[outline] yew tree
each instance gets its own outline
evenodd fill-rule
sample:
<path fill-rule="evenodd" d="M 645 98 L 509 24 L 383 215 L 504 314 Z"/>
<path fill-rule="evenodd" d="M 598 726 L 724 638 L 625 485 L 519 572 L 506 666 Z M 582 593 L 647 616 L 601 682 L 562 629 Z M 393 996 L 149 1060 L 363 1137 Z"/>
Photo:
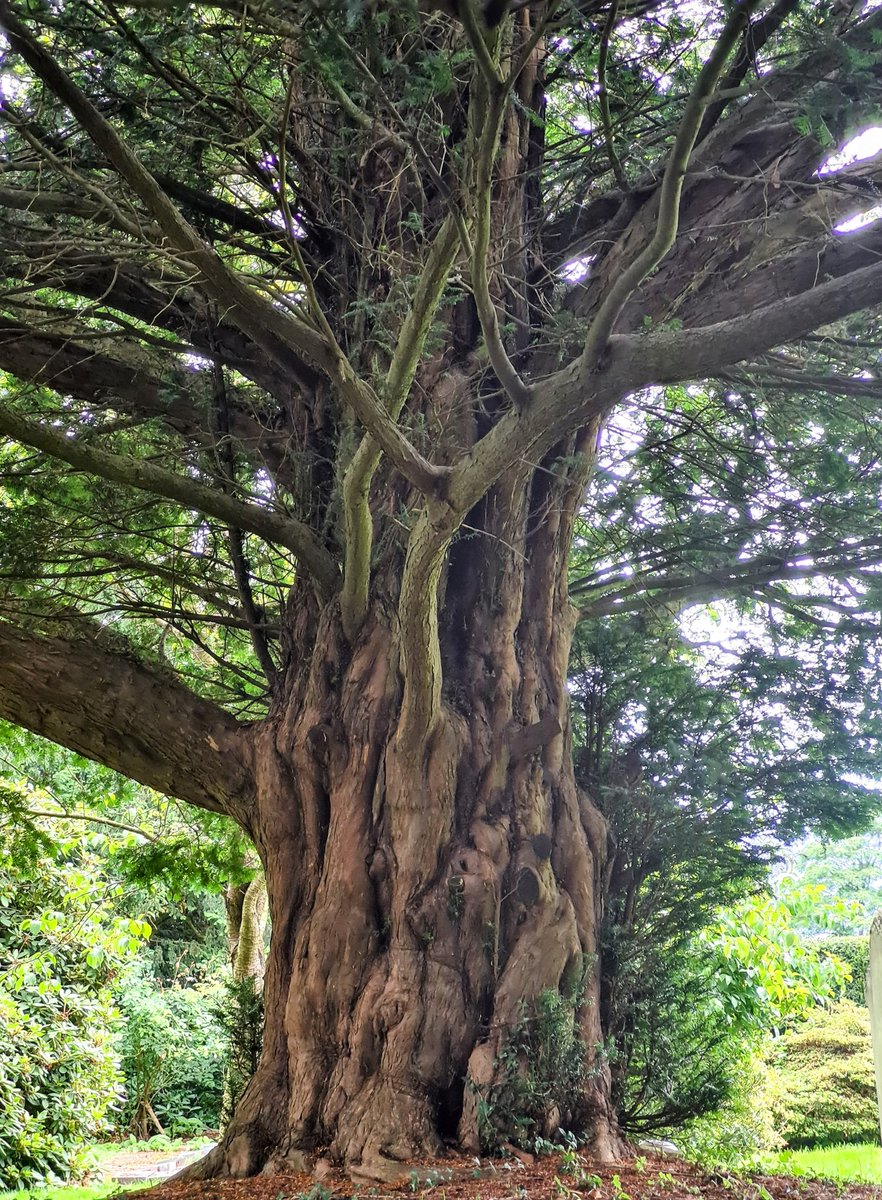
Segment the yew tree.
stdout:
<path fill-rule="evenodd" d="M 774 380 L 757 420 L 796 388 L 873 397 L 872 351 L 847 322 L 882 303 L 881 228 L 836 229 L 876 197 L 874 162 L 818 169 L 875 110 L 882 81 L 882 13 L 845 4 L 602 0 L 518 4 L 502 19 L 469 0 L 450 5 L 268 0 L 181 5 L 172 0 L 0 2 L 3 45 L 0 177 L 2 544 L 0 551 L 0 715 L 173 797 L 234 819 L 253 840 L 265 869 L 272 921 L 263 1058 L 219 1146 L 196 1170 L 241 1175 L 301 1164 L 319 1150 L 361 1175 L 381 1177 L 449 1142 L 477 1151 L 495 1099 L 529 1076 L 530 1030 L 544 1019 L 571 1049 L 565 1087 L 531 1092 L 531 1129 L 581 1128 L 599 1155 L 620 1150 L 600 1029 L 598 938 L 609 838 L 600 807 L 574 780 L 565 674 L 577 612 L 567 591 L 567 556 L 603 429 L 657 387 L 710 379 Z M 805 545 L 770 554 L 720 534 L 712 575 L 646 551 L 638 573 L 598 558 L 596 584 L 580 580 L 581 610 L 589 618 L 804 574 Z M 873 531 L 844 545 L 814 547 L 815 569 L 878 563 L 882 542 Z"/>

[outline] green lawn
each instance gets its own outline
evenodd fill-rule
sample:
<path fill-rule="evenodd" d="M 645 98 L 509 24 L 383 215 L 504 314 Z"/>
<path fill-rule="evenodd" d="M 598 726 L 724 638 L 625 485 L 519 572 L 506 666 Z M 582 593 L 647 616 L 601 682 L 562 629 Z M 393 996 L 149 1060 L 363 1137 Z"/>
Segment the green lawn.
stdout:
<path fill-rule="evenodd" d="M 59 1185 L 37 1189 L 9 1191 L 0 1191 L 0 1200 L 101 1200 L 119 1191 L 121 1184 L 113 1182 L 108 1184 L 91 1186 Z M 124 1141 L 94 1144 L 88 1149 L 99 1165 L 102 1159 L 124 1152 L 148 1151 L 173 1153 L 183 1150 L 197 1149 L 208 1144 L 208 1138 L 174 1139 L 157 1136 L 146 1142 L 137 1142 L 133 1137 Z M 147 1183 L 125 1184 L 126 1192 L 151 1186 Z"/>
<path fill-rule="evenodd" d="M 775 1174 L 805 1175 L 848 1182 L 882 1183 L 882 1147 L 869 1143 L 841 1145 L 808 1150 L 787 1151 L 763 1161 L 763 1167 Z"/>

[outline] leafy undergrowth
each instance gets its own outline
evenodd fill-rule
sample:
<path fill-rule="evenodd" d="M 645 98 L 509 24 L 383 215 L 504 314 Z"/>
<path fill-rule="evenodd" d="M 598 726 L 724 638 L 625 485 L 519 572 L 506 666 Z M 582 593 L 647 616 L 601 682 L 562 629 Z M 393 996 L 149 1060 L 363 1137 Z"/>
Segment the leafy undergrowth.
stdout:
<path fill-rule="evenodd" d="M 788 1151 L 770 1157 L 766 1165 L 769 1171 L 800 1177 L 807 1176 L 837 1180 L 847 1182 L 882 1183 L 882 1146 L 869 1143 L 856 1144 L 845 1144 L 806 1150 Z"/>
<path fill-rule="evenodd" d="M 583 1153 L 479 1161 L 456 1156 L 417 1166 L 403 1165 L 400 1179 L 391 1185 L 354 1187 L 342 1174 L 325 1173 L 320 1183 L 310 1176 L 263 1176 L 252 1179 L 182 1183 L 171 1181 L 143 1190 L 144 1184 L 121 1191 L 116 1183 L 100 1187 L 56 1187 L 40 1190 L 0 1193 L 0 1200 L 100 1200 L 137 1195 L 137 1200 L 381 1200 L 387 1196 L 394 1200 L 697 1200 L 880 1200 L 879 1184 L 882 1180 L 882 1148 L 868 1144 L 830 1147 L 824 1150 L 789 1152 L 769 1159 L 770 1175 L 707 1172 L 695 1165 L 665 1158 L 643 1157 L 614 1164 L 598 1163 Z"/>
<path fill-rule="evenodd" d="M 424 1164 L 401 1164 L 401 1176 L 392 1184 L 355 1186 L 345 1176 L 326 1170 L 320 1182 L 308 1175 L 272 1175 L 243 1180 L 214 1180 L 203 1182 L 165 1182 L 140 1195 L 142 1200 L 208 1200 L 333 1200 L 340 1198 L 415 1200 L 692 1200 L 699 1197 L 703 1200 L 880 1200 L 879 1186 L 786 1175 L 744 1175 L 708 1173 L 692 1163 L 647 1156 L 612 1164 L 593 1161 L 587 1154 L 570 1154 L 533 1157 L 526 1155 L 500 1160 L 477 1160 L 454 1155 Z"/>

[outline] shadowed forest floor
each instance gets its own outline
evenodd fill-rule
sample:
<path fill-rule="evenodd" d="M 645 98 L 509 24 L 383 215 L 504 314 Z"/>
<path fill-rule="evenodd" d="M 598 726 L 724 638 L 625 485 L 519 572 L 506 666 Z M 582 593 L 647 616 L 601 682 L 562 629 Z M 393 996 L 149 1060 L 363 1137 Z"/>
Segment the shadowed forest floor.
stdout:
<path fill-rule="evenodd" d="M 427 1200 L 690 1200 L 696 1196 L 711 1200 L 882 1200 L 880 1185 L 837 1183 L 833 1181 L 782 1176 L 742 1175 L 721 1172 L 707 1173 L 695 1165 L 665 1158 L 646 1157 L 612 1164 L 595 1162 L 581 1153 L 576 1165 L 565 1155 L 477 1160 L 453 1156 L 425 1164 L 402 1164 L 402 1178 L 394 1184 L 355 1187 L 344 1175 L 327 1171 L 319 1181 L 308 1175 L 272 1175 L 243 1180 L 215 1180 L 197 1183 L 169 1181 L 137 1195 L 155 1200 L 325 1200 L 354 1197 L 376 1200 L 386 1197 L 418 1197 Z"/>

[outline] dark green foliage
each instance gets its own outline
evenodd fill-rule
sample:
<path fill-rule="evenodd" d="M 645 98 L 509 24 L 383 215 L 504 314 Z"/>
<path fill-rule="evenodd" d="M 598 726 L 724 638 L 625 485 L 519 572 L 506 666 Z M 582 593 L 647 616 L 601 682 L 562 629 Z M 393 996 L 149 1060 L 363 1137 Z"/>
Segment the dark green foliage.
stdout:
<path fill-rule="evenodd" d="M 582 1082 L 585 1078 L 584 1057 L 575 1016 L 579 1001 L 578 993 L 568 996 L 546 990 L 537 999 L 532 1013 L 523 1007 L 519 1024 L 509 1031 L 500 1051 L 500 1082 L 477 1096 L 480 1134 L 485 1152 L 498 1151 L 506 1142 L 532 1149 L 544 1137 L 557 1135 L 558 1130 L 544 1128 L 545 1115 L 552 1109 L 559 1113 L 561 1125 L 566 1123 L 578 1105 Z"/>
<path fill-rule="evenodd" d="M 190 986 L 216 978 L 227 965 L 227 948 L 223 902 L 217 895 L 189 893 L 175 901 L 163 897 L 161 887 L 155 887 L 153 894 L 155 910 L 151 918 L 153 934 L 143 953 L 145 962 L 158 987 L 167 987 L 175 983 Z"/>
<path fill-rule="evenodd" d="M 879 1123 L 867 1011 L 846 999 L 828 1008 L 817 1008 L 809 1014 L 799 1027 L 781 1038 L 776 1045 L 776 1060 L 782 1087 L 781 1107 L 777 1122 L 780 1133 L 791 1147 L 826 1145 L 844 1142 L 878 1142 Z"/>
<path fill-rule="evenodd" d="M 759 887 L 778 841 L 786 841 L 812 828 L 837 830 L 870 821 L 877 796 L 842 780 L 847 771 L 870 771 L 867 755 L 877 716 L 858 729 L 848 717 L 866 673 L 863 649 L 843 638 L 834 685 L 830 677 L 830 656 L 802 630 L 762 626 L 760 613 L 744 614 L 751 619 L 728 654 L 709 660 L 688 645 L 676 614 L 658 610 L 583 624 L 577 632 L 570 675 L 577 739 L 576 761 L 580 780 L 605 813 L 615 839 L 603 928 L 603 1015 L 619 1116 L 627 1128 L 646 1132 L 713 1110 L 727 1094 L 733 1079 L 732 1051 L 720 1043 L 727 1030 L 706 1016 L 720 1000 L 716 976 L 695 950 L 691 940 L 717 913 Z M 776 639 L 776 655 L 761 646 L 760 629 Z M 671 537 L 682 537 L 682 525 L 672 520 Z"/>
<path fill-rule="evenodd" d="M 733 1045 L 734 1052 L 728 1062 L 727 1096 L 721 1105 L 705 1115 L 688 1121 L 672 1131 L 676 1142 L 688 1159 L 713 1168 L 740 1169 L 754 1165 L 759 1154 L 782 1149 L 783 1143 L 775 1128 L 774 1120 L 780 1096 L 780 1081 L 777 1074 L 765 1060 L 761 1050 L 751 1054 L 739 1054 L 739 1047 Z"/>
<path fill-rule="evenodd" d="M 734 1090 L 743 1066 L 739 1051 L 743 1033 L 727 1037 L 728 1030 L 709 1018 L 709 1000 L 713 997 L 715 963 L 702 962 L 699 956 L 678 955 L 670 964 L 660 958 L 648 964 L 654 969 L 639 979 L 625 976 L 620 985 L 628 989 L 628 1013 L 619 1026 L 617 1044 L 610 1047 L 614 1076 L 618 1084 L 616 1098 L 620 1122 L 632 1137 L 678 1127 L 688 1119 L 717 1110 Z"/>
<path fill-rule="evenodd" d="M 223 1003 L 215 1009 L 215 1015 L 225 1035 L 226 1043 L 223 1092 L 220 1123 L 223 1128 L 229 1120 L 236 1104 L 257 1067 L 262 1046 L 264 1013 L 262 993 L 256 988 L 254 978 L 248 977 L 240 981 L 227 981 L 224 986 Z"/>
<path fill-rule="evenodd" d="M 875 472 L 875 461 L 837 400 L 758 395 L 719 389 L 676 388 L 648 400 L 619 443 L 613 433 L 593 485 L 572 564 L 572 591 L 586 604 L 573 649 L 570 678 L 580 782 L 606 813 L 615 841 L 603 930 L 603 1021 L 610 1047 L 616 1103 L 625 1125 L 642 1131 L 711 1110 L 733 1085 L 733 1069 L 715 1026 L 695 1017 L 715 998 L 715 978 L 695 956 L 690 940 L 716 913 L 757 887 L 779 847 L 810 832 L 836 836 L 865 827 L 872 819 L 879 795 L 852 782 L 879 769 L 880 679 L 875 652 L 868 650 L 875 576 L 851 619 L 838 623 L 835 642 L 809 602 L 775 584 L 726 602 L 716 576 L 726 558 L 776 559 L 776 543 L 871 535 L 852 499 L 838 504 L 839 489 L 861 487 L 853 470 Z M 641 591 L 639 582 L 666 568 L 682 589 L 672 604 Z M 625 586 L 625 599 L 606 609 L 605 592 Z M 789 496 L 820 496 L 825 502 L 792 503 Z M 761 454 L 747 449 L 755 445 L 763 406 Z"/>
<path fill-rule="evenodd" d="M 817 944 L 824 954 L 834 955 L 846 963 L 851 971 L 851 978 L 841 987 L 841 997 L 846 999 L 859 1006 L 866 1006 L 865 985 L 869 959 L 869 935 L 855 935 L 854 936 L 834 937 L 819 939 Z"/>
<path fill-rule="evenodd" d="M 814 1006 L 836 995 L 846 970 L 840 962 L 825 955 L 817 942 L 800 937 L 794 927 L 794 915 L 808 898 L 796 893 L 789 901 L 760 894 L 719 912 L 714 923 L 675 952 L 670 961 L 659 960 L 659 970 L 632 991 L 632 1006 L 619 1041 L 627 1055 L 627 1070 L 621 1074 L 620 1118 L 633 1133 L 679 1126 L 737 1101 L 745 1073 L 751 1071 L 756 1048 L 769 1033 L 793 1023 Z"/>

